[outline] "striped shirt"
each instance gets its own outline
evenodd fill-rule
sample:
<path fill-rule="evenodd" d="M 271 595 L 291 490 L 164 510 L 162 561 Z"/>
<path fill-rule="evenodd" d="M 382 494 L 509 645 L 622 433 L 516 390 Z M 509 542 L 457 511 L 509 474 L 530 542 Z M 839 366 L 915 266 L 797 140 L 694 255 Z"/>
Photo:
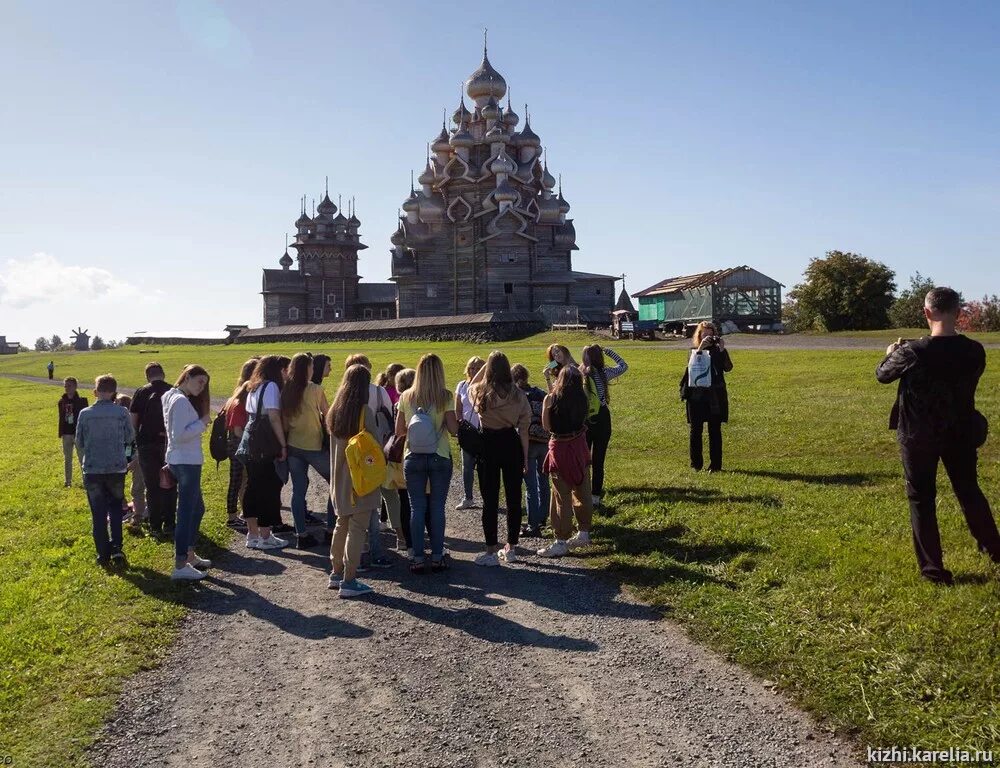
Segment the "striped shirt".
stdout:
<path fill-rule="evenodd" d="M 605 347 L 603 350 L 604 355 L 616 363 L 614 367 L 605 367 L 603 379 L 592 372 L 588 375 L 593 383 L 602 406 L 608 405 L 607 392 L 607 388 L 605 382 L 609 383 L 624 374 L 628 369 L 628 365 L 619 355 L 609 348 Z"/>

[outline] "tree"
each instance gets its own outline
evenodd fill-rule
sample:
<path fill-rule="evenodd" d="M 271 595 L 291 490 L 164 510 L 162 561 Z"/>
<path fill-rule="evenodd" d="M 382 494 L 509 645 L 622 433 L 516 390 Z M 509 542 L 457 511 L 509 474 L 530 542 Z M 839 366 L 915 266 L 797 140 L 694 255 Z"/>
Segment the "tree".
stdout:
<path fill-rule="evenodd" d="M 49 342 L 50 350 L 57 350 L 64 344 L 60 336 L 54 333 Z"/>
<path fill-rule="evenodd" d="M 34 343 L 34 351 L 40 352 L 49 351 L 51 347 L 50 346 L 49 340 L 44 337 L 38 337 Z"/>
<path fill-rule="evenodd" d="M 893 302 L 896 285 L 894 281 L 895 273 L 884 264 L 868 259 L 858 254 L 830 250 L 824 258 L 813 258 L 806 269 L 803 282 L 795 286 L 789 297 L 798 304 L 800 324 L 829 331 L 883 329 L 889 326 L 888 311 Z"/>
<path fill-rule="evenodd" d="M 994 296 L 985 296 L 980 300 L 970 302 L 963 307 L 963 311 L 959 318 L 958 325 L 960 330 L 977 332 L 1000 331 L 1000 297 Z"/>
<path fill-rule="evenodd" d="M 910 279 L 909 287 L 901 292 L 892 305 L 889 311 L 889 317 L 893 328 L 922 328 L 926 323 L 923 311 L 925 296 L 935 285 L 933 279 L 924 277 L 917 271 Z"/>
<path fill-rule="evenodd" d="M 90 344 L 91 350 L 103 350 L 107 346 L 104 341 L 99 335 L 95 334 L 92 338 Z"/>

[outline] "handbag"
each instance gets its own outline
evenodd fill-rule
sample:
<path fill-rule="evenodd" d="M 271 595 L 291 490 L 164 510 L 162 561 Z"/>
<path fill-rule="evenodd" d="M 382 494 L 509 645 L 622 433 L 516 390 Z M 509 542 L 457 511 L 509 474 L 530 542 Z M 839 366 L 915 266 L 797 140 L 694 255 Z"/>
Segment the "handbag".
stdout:
<path fill-rule="evenodd" d="M 176 487 L 176 479 L 168 465 L 163 465 L 159 471 L 159 487 L 164 490 L 169 490 Z"/>
<path fill-rule="evenodd" d="M 693 350 L 690 357 L 688 365 L 688 386 L 692 388 L 708 388 L 712 386 L 712 376 L 711 353 L 706 350 Z"/>
<path fill-rule="evenodd" d="M 396 463 L 401 464 L 404 456 L 405 440 L 405 436 L 399 436 L 394 434 L 389 438 L 384 447 L 384 452 L 387 463 Z"/>
<path fill-rule="evenodd" d="M 476 457 L 482 456 L 485 451 L 485 442 L 481 430 L 472 425 L 470 421 L 462 420 L 458 426 L 457 436 L 459 445 L 463 450 Z"/>
<path fill-rule="evenodd" d="M 261 462 L 274 460 L 281 453 L 281 447 L 269 418 L 264 415 L 263 403 L 265 390 L 270 382 L 265 382 L 261 389 L 254 418 L 250 419 L 245 429 L 244 435 L 237 453 L 247 461 Z"/>

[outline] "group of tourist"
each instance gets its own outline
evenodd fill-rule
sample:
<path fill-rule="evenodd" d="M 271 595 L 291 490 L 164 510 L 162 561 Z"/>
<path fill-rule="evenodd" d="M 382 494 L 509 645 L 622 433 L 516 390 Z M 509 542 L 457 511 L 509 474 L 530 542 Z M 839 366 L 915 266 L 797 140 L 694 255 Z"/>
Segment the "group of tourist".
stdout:
<path fill-rule="evenodd" d="M 66 486 L 72 483 L 74 444 L 81 458 L 99 563 L 122 563 L 122 523 L 127 515 L 133 528 L 147 520 L 152 536 L 174 538 L 176 580 L 200 580 L 212 563 L 196 554 L 194 546 L 205 507 L 201 492 L 202 436 L 212 426 L 212 455 L 230 460 L 227 508 L 230 526 L 246 531 L 246 548 L 267 551 L 294 545 L 304 549 L 321 544 L 307 529 L 310 524 L 323 526 L 332 566 L 329 585 L 346 598 L 370 592 L 357 573 L 393 565 L 380 537 L 383 520 L 396 536 L 396 548 L 407 553 L 411 573 L 439 572 L 450 567 L 445 547 L 445 508 L 453 469 L 451 437 L 461 448 L 463 497 L 456 509 L 474 509 L 476 477 L 481 498 L 484 550 L 474 561 L 485 568 L 517 562 L 520 537 L 540 538 L 547 520 L 554 538 L 536 551 L 540 557 L 557 557 L 590 544 L 591 518 L 604 493 L 604 467 L 612 431 L 610 384 L 629 369 L 620 355 L 595 343 L 582 349 L 579 364 L 567 347 L 555 344 L 547 349 L 543 388 L 532 386 L 528 369 L 499 352 L 469 359 L 454 392 L 448 389 L 444 367 L 437 354 L 424 354 L 414 369 L 395 362 L 373 376 L 371 361 L 363 354 L 350 355 L 331 403 L 322 384 L 333 366 L 327 355 L 261 356 L 245 361 L 233 392 L 213 424 L 207 370 L 187 365 L 171 388 L 159 363 L 146 365 L 146 385 L 116 402 L 117 383 L 111 375 L 97 377 L 92 407 L 78 392 L 78 381 L 68 377 L 59 404 L 59 434 L 63 442 Z M 923 577 L 947 585 L 953 577 L 943 566 L 935 508 L 937 463 L 943 460 L 969 526 L 981 550 L 1000 564 L 1000 535 L 976 474 L 977 449 L 986 440 L 987 422 L 975 408 L 975 391 L 986 362 L 982 346 L 955 331 L 961 303 L 955 291 L 939 287 L 927 295 L 924 310 L 932 333 L 925 338 L 891 345 L 876 375 L 882 383 L 901 382 L 891 421 L 901 445 L 914 544 Z M 722 424 L 728 420 L 729 402 L 725 376 L 734 366 L 717 326 L 705 321 L 695 328 L 690 359 L 679 386 L 690 427 L 690 467 L 703 470 L 703 427 L 709 427 L 709 472 L 722 471 Z M 325 517 L 313 515 L 306 508 L 310 466 L 330 484 Z M 281 492 L 290 479 L 292 525 L 282 521 Z M 506 527 L 503 543 L 498 535 L 501 489 L 505 497 Z M 124 479 L 133 470 L 132 505 L 125 503 Z M 523 522 L 522 486 L 527 498 L 527 522 Z"/>

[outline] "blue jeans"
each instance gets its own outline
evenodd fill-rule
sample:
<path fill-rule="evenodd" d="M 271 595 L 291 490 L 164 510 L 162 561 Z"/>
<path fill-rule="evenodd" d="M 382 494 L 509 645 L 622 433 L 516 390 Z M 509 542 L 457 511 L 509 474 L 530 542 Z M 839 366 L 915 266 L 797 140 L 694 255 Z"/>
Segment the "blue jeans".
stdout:
<path fill-rule="evenodd" d="M 462 469 L 463 479 L 464 499 L 473 499 L 473 492 L 476 464 L 476 457 L 467 451 L 462 450 Z"/>
<path fill-rule="evenodd" d="M 295 529 L 297 534 L 302 535 L 306 533 L 305 517 L 306 509 L 306 496 L 309 485 L 308 467 L 313 467 L 329 484 L 331 466 L 329 453 L 324 450 L 305 450 L 289 445 L 287 450 L 289 471 L 292 485 L 291 510 Z M 332 507 L 328 497 L 328 507 L 327 514 L 329 527 L 333 528 Z"/>
<path fill-rule="evenodd" d="M 410 529 L 415 559 L 424 560 L 424 537 L 425 521 L 429 516 L 431 555 L 433 559 L 441 559 L 444 550 L 445 506 L 453 468 L 451 460 L 436 454 L 410 454 L 404 458 L 404 471 L 411 508 Z M 426 489 L 430 482 L 429 509 Z"/>
<path fill-rule="evenodd" d="M 205 510 L 201 487 L 202 464 L 170 464 L 170 469 L 177 481 L 178 504 L 177 509 L 177 520 L 174 537 L 176 563 L 180 566 L 187 561 L 188 552 L 193 548 Z"/>
<path fill-rule="evenodd" d="M 92 533 L 98 557 L 106 561 L 112 554 L 122 551 L 122 526 L 125 473 L 115 473 L 113 474 L 84 474 L 83 481 L 92 515 Z"/>
<path fill-rule="evenodd" d="M 528 471 L 525 478 L 526 486 L 528 517 L 528 525 L 533 526 L 542 526 L 548 517 L 550 501 L 550 488 L 548 476 L 542 472 L 542 466 L 548 451 L 547 443 L 530 442 L 528 456 Z"/>

